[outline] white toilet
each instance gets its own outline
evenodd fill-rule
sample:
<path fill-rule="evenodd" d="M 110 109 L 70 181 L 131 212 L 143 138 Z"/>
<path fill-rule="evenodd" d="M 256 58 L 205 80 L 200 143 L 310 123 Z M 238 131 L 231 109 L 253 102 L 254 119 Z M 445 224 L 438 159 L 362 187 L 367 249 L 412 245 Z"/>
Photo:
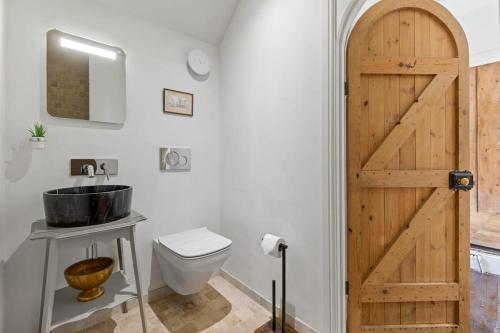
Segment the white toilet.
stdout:
<path fill-rule="evenodd" d="M 164 281 L 168 286 L 181 295 L 189 295 L 201 291 L 212 275 L 214 275 L 230 255 L 232 241 L 203 227 L 179 233 L 159 237 L 154 242 L 154 247 Z"/>

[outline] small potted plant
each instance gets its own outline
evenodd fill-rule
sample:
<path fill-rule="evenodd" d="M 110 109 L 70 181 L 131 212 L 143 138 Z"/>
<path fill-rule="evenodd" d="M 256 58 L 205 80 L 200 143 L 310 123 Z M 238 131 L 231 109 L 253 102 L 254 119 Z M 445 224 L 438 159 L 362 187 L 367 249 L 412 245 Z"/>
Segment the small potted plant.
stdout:
<path fill-rule="evenodd" d="M 36 123 L 33 128 L 28 130 L 32 136 L 30 139 L 31 144 L 33 149 L 44 149 L 46 140 L 45 135 L 46 137 L 46 129 L 43 124 L 39 123 Z"/>

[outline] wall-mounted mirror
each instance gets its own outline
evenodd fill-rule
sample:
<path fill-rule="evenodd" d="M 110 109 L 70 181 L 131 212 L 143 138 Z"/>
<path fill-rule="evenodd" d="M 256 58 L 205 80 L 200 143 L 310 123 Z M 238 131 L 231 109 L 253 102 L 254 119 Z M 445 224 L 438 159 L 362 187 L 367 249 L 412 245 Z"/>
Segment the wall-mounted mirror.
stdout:
<path fill-rule="evenodd" d="M 126 55 L 123 50 L 117 47 L 110 46 L 55 30 L 49 30 L 47 34 L 47 112 L 55 117 L 88 120 L 90 121 L 123 124 L 126 117 Z"/>

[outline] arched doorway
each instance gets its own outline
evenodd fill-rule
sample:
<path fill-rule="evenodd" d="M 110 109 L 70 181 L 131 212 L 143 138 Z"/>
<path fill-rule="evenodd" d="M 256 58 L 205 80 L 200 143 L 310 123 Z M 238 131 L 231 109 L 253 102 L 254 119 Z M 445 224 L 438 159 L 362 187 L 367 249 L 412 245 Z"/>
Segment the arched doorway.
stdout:
<path fill-rule="evenodd" d="M 431 0 L 408 1 L 383 0 L 366 12 L 358 22 L 349 39 L 348 62 L 348 98 L 347 145 L 348 149 L 347 186 L 348 254 L 347 258 L 349 289 L 348 324 L 351 332 L 381 332 L 411 329 L 427 332 L 469 331 L 469 276 L 468 193 L 448 190 L 448 173 L 452 170 L 468 168 L 468 56 L 466 39 L 460 26 L 444 7 Z"/>

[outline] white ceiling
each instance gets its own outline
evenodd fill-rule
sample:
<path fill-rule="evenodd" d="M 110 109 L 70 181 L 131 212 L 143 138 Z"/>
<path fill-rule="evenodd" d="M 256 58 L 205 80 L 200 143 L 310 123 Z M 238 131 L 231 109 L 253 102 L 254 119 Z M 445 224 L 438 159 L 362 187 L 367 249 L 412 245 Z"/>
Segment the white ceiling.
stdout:
<path fill-rule="evenodd" d="M 160 24 L 170 29 L 180 32 L 213 44 L 219 44 L 222 39 L 227 26 L 237 5 L 240 0 L 143 0 L 139 1 L 135 0 L 92 0 L 138 16 L 149 21 Z"/>

